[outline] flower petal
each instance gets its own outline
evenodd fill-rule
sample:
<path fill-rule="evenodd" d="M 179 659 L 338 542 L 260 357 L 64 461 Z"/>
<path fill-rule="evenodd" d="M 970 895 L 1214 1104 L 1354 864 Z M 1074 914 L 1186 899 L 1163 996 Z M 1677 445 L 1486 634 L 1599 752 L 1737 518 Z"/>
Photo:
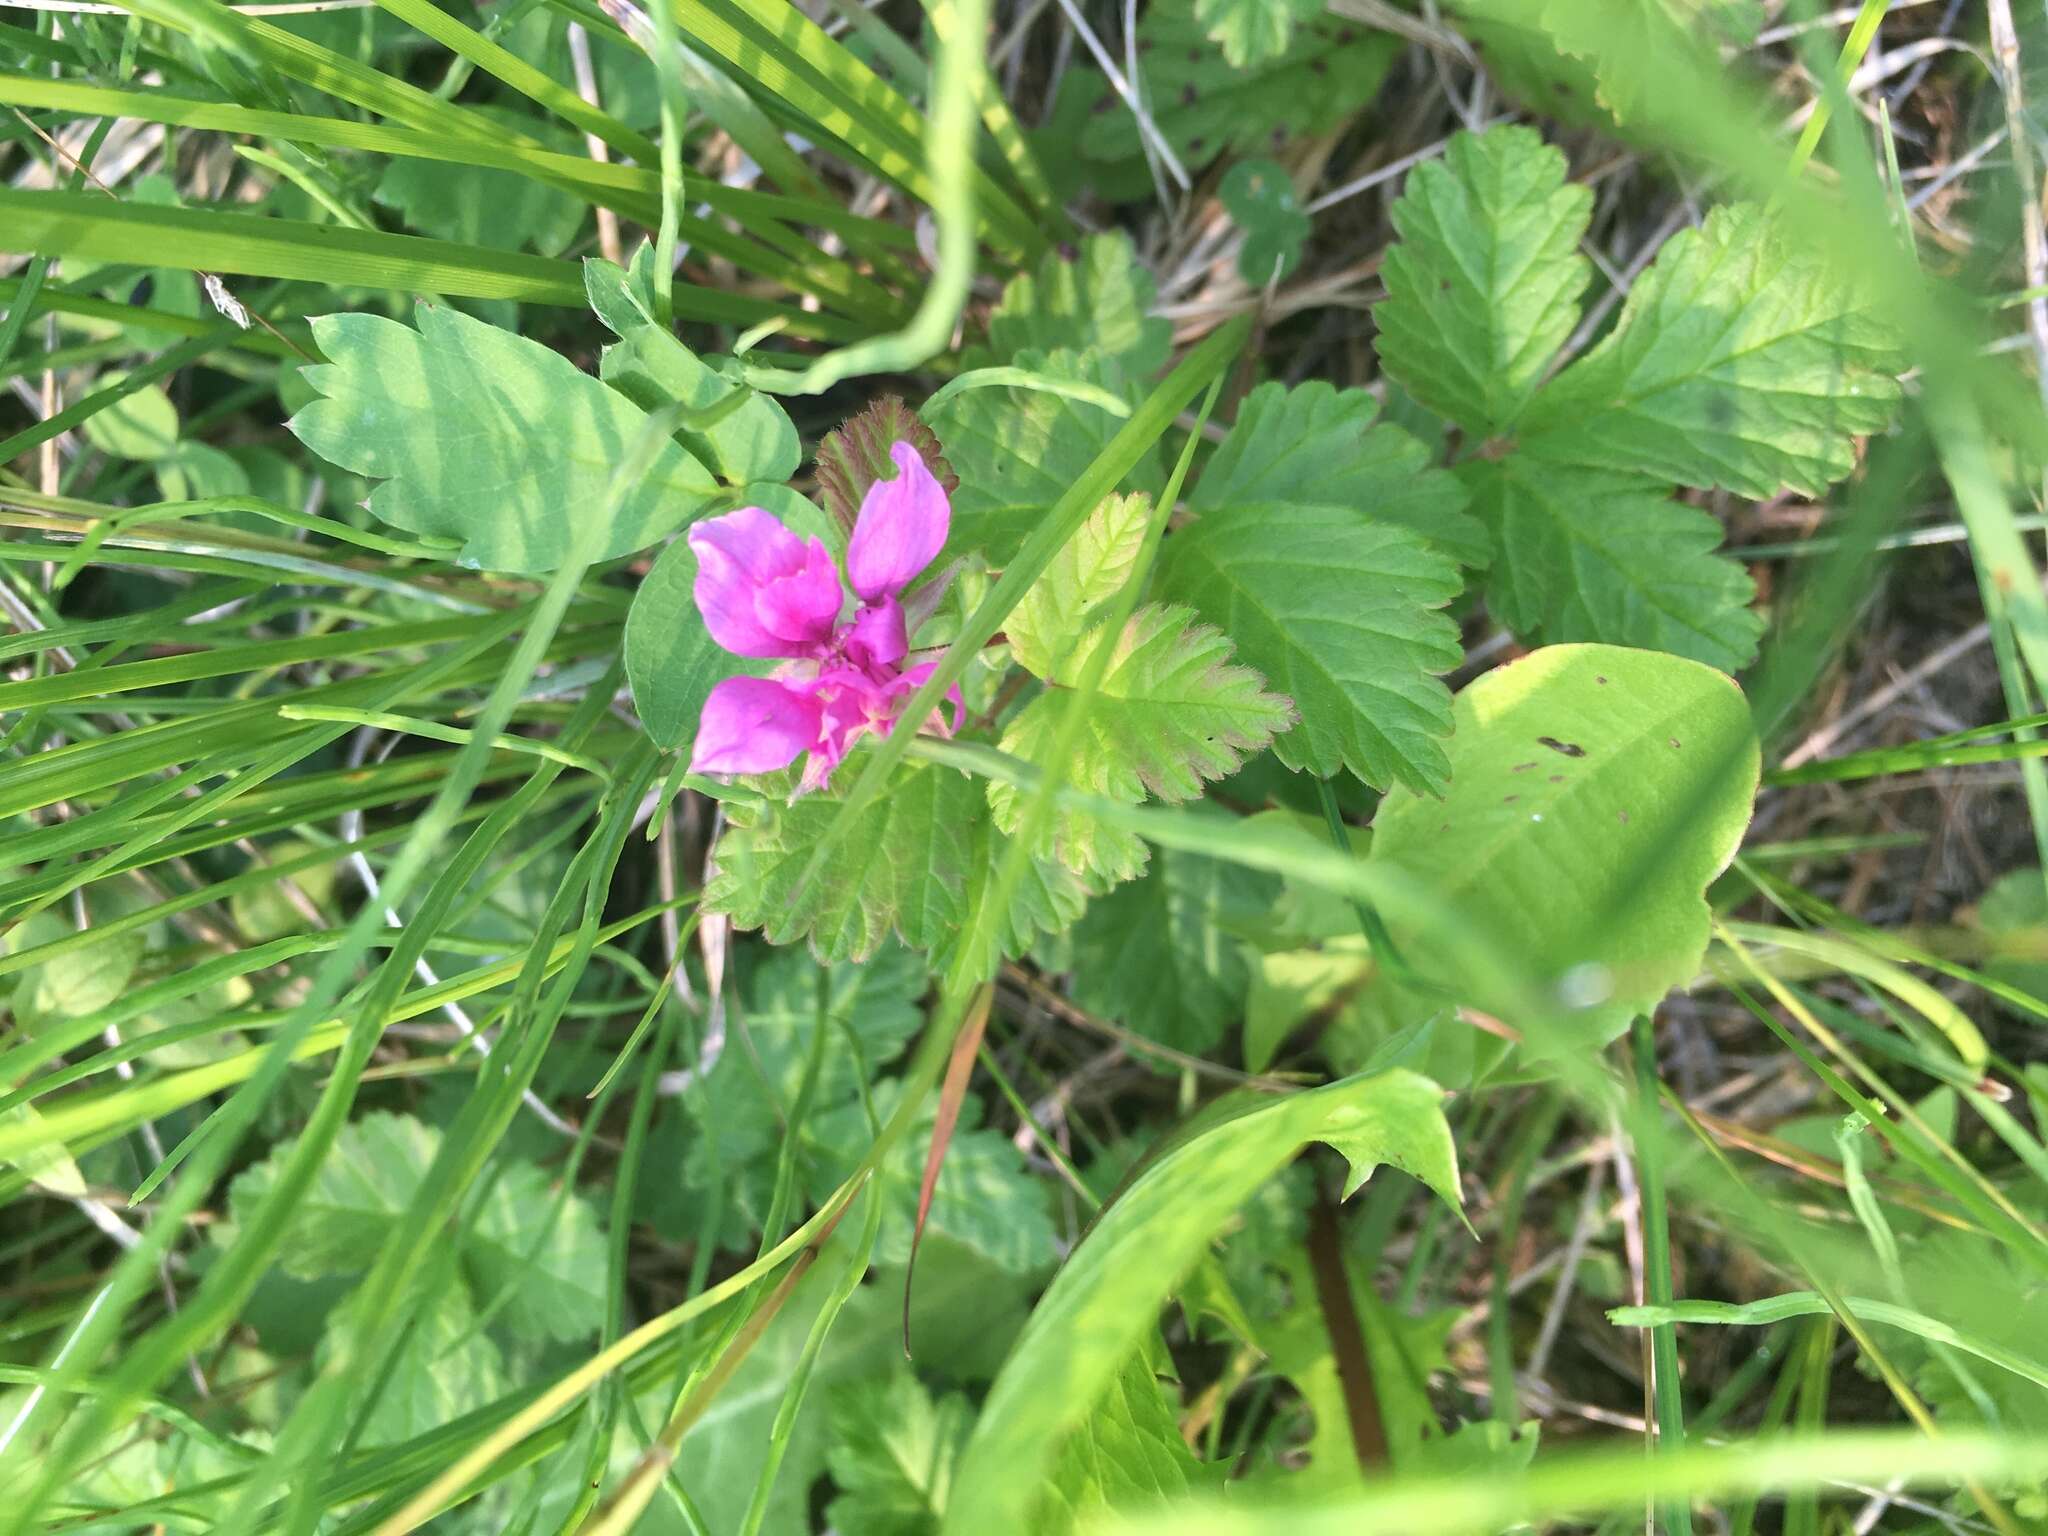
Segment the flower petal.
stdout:
<path fill-rule="evenodd" d="M 785 767 L 818 744 L 825 715 L 819 701 L 772 679 L 740 676 L 719 681 L 705 701 L 692 751 L 691 771 L 700 773 L 747 774 L 770 772 Z"/>
<path fill-rule="evenodd" d="M 898 440 L 889 450 L 898 472 L 894 479 L 874 482 L 865 495 L 848 549 L 847 570 L 851 587 L 865 601 L 898 594 L 931 563 L 945 543 L 950 523 L 950 505 L 945 492 L 912 444 Z"/>
<path fill-rule="evenodd" d="M 750 657 L 787 657 L 803 655 L 830 638 L 843 598 L 830 556 L 820 541 L 799 539 L 763 508 L 746 508 L 695 524 L 687 535 L 699 566 L 692 593 L 712 638 L 730 653 Z"/>
<path fill-rule="evenodd" d="M 846 654 L 859 665 L 877 669 L 893 667 L 908 653 L 906 618 L 902 605 L 891 595 L 875 603 L 863 605 L 855 617 L 845 641 Z"/>

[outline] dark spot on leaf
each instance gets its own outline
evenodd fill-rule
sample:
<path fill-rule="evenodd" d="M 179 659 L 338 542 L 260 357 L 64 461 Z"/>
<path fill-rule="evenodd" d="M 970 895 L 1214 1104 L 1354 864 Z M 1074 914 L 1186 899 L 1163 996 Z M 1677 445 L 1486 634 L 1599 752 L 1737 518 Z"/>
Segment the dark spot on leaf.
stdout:
<path fill-rule="evenodd" d="M 1310 61 L 1310 68 L 1312 73 L 1318 76 L 1328 75 L 1328 65 L 1325 60 L 1318 58 Z"/>
<path fill-rule="evenodd" d="M 1625 810 L 1617 812 L 1619 821 L 1623 825 L 1629 824 L 1629 814 Z"/>
<path fill-rule="evenodd" d="M 1440 280 L 1440 291 L 1449 291 L 1452 285 L 1449 278 L 1444 278 Z"/>
<path fill-rule="evenodd" d="M 1517 773 L 1525 772 L 1534 768 L 1537 764 L 1533 761 L 1514 765 L 1511 771 Z"/>
<path fill-rule="evenodd" d="M 1681 743 L 1678 738 L 1673 737 L 1668 741 L 1671 748 L 1675 750 L 1681 749 Z"/>
<path fill-rule="evenodd" d="M 1111 96 L 1105 96 L 1094 104 L 1091 110 L 1093 115 L 1099 116 L 1106 115 L 1115 107 L 1115 98 Z"/>
<path fill-rule="evenodd" d="M 1201 62 L 1203 56 L 1202 51 L 1199 47 L 1191 47 L 1188 51 L 1188 62 L 1197 64 Z"/>
<path fill-rule="evenodd" d="M 1608 678 L 1603 675 L 1596 675 L 1596 683 L 1605 686 L 1608 682 Z"/>
<path fill-rule="evenodd" d="M 1180 96 L 1181 104 L 1185 107 L 1193 107 L 1199 98 L 1199 94 L 1194 84 L 1190 83 L 1183 86 Z"/>
<path fill-rule="evenodd" d="M 1549 736 L 1538 737 L 1538 744 L 1562 755 L 1572 758 L 1583 758 L 1586 754 L 1585 749 L 1580 745 L 1564 742 Z"/>
<path fill-rule="evenodd" d="M 1504 797 L 1502 804 L 1510 804 L 1514 803 L 1519 799 L 1518 795 L 1511 794 Z"/>
<path fill-rule="evenodd" d="M 1203 149 L 1206 139 L 1202 136 L 1196 136 L 1190 140 L 1188 146 L 1190 153 L 1200 153 Z"/>
<path fill-rule="evenodd" d="M 1732 396 L 1724 392 L 1708 393 L 1705 402 L 1705 411 L 1710 426 L 1723 430 L 1733 424 L 1736 412 Z"/>
<path fill-rule="evenodd" d="M 1549 777 L 1549 782 L 1555 784 L 1565 782 L 1565 776 L 1561 774 L 1554 774 Z"/>
<path fill-rule="evenodd" d="M 1571 88 L 1567 83 L 1560 81 L 1555 81 L 1552 88 L 1556 94 L 1568 98 L 1573 94 Z"/>

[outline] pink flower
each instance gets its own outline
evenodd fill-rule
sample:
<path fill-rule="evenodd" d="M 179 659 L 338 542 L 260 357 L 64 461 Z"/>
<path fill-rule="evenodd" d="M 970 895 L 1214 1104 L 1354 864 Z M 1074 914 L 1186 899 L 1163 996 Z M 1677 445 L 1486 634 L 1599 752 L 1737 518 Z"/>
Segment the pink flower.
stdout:
<path fill-rule="evenodd" d="M 908 666 L 910 623 L 899 597 L 943 548 L 951 520 L 947 496 L 912 445 L 898 441 L 889 450 L 898 474 L 869 487 L 848 547 L 847 573 L 854 603 L 851 619 L 839 621 L 848 601 L 830 553 L 818 539 L 800 539 L 762 508 L 747 508 L 695 525 L 687 536 L 699 562 L 693 597 L 715 642 L 736 656 L 785 659 L 768 677 L 737 676 L 718 683 L 705 702 L 692 754 L 691 771 L 718 775 L 773 772 L 810 753 L 798 793 L 820 788 L 862 735 L 887 735 L 908 698 L 936 667 L 929 659 Z M 947 695 L 955 710 L 951 727 L 936 709 L 927 724 L 944 735 L 957 728 L 963 705 L 957 687 Z"/>

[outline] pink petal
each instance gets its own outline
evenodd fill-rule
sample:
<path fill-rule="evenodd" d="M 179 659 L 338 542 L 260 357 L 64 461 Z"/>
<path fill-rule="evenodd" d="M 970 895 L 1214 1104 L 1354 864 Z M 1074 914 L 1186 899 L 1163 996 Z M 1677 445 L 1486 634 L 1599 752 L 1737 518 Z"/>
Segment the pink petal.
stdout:
<path fill-rule="evenodd" d="M 802 656 L 831 637 L 843 599 L 831 557 L 819 540 L 802 541 L 761 508 L 745 508 L 694 524 L 687 537 L 699 563 L 692 594 L 714 640 L 730 653 L 750 657 Z"/>
<path fill-rule="evenodd" d="M 910 442 L 897 441 L 889 452 L 899 471 L 894 479 L 874 482 L 865 495 L 848 549 L 847 572 L 854 591 L 867 601 L 898 594 L 931 563 L 945 543 L 950 523 L 950 506 L 945 492 Z"/>
<path fill-rule="evenodd" d="M 860 665 L 873 668 L 893 667 L 903 659 L 909 649 L 905 614 L 902 607 L 893 596 L 888 596 L 875 603 L 863 605 L 856 616 L 845 643 L 847 655 Z"/>
<path fill-rule="evenodd" d="M 741 676 L 723 680 L 713 688 L 703 708 L 691 758 L 692 772 L 723 774 L 767 773 L 785 767 L 818 743 L 825 715 L 820 702 L 773 679 Z"/>

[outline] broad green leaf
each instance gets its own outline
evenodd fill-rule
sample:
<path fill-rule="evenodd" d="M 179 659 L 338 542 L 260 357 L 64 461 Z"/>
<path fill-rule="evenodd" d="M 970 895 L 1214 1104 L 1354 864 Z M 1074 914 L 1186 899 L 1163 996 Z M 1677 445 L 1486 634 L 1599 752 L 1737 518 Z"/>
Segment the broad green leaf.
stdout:
<path fill-rule="evenodd" d="M 1153 1159 L 1102 1213 L 1049 1287 L 988 1395 L 954 1483 L 976 1496 L 951 1504 L 944 1529 L 959 1536 L 995 1529 L 1026 1529 L 1064 1442 L 1095 1408 L 1155 1323 L 1162 1304 L 1237 1208 L 1311 1141 L 1329 1141 L 1354 1163 L 1354 1182 L 1382 1162 L 1407 1170 L 1455 1203 L 1457 1196 L 1455 1152 L 1436 1086 L 1412 1074 L 1392 1072 L 1273 1099 L 1238 1098 L 1216 1107 Z"/>
<path fill-rule="evenodd" d="M 399 1447 L 499 1398 L 510 1386 L 499 1346 L 479 1327 L 469 1291 L 462 1283 L 445 1282 L 423 1287 L 419 1313 L 387 1374 L 363 1373 L 355 1388 L 361 1394 L 377 1389 L 376 1402 L 363 1422 L 362 1445 Z M 332 1314 L 315 1362 L 324 1364 L 351 1327 L 357 1306 L 346 1303 Z M 364 1264 L 374 1257 L 373 1249 L 361 1257 Z"/>
<path fill-rule="evenodd" d="M 1618 125 L 1637 127 L 1658 121 L 1659 72 L 1645 72 L 1643 60 L 1688 61 L 1693 69 L 1720 70 L 1722 47 L 1745 51 L 1753 45 L 1766 11 L 1760 0 L 1617 0 L 1596 6 L 1573 0 L 1487 0 L 1482 8 L 1523 18 L 1563 52 L 1585 62 L 1597 82 L 1600 102 Z"/>
<path fill-rule="evenodd" d="M 980 1102 L 971 1095 L 961 1105 L 959 1127 L 947 1145 L 928 1218 L 927 1233 L 940 1233 L 986 1258 L 1004 1272 L 1025 1275 L 1042 1272 L 1056 1261 L 1059 1250 L 1046 1188 L 1024 1165 L 1022 1154 L 1006 1135 L 978 1127 Z M 904 1265 L 909 1259 L 919 1193 L 937 1105 L 929 1098 L 908 1133 L 897 1141 L 875 1174 L 874 1185 L 886 1203 L 873 1257 L 880 1266 Z M 811 1167 L 811 1194 L 821 1202 L 852 1172 L 874 1142 L 865 1107 L 849 1101 L 827 1114 L 814 1115 L 810 1129 L 819 1156 Z M 900 1083 L 889 1081 L 878 1084 L 873 1097 L 876 1114 L 886 1122 L 900 1098 Z"/>
<path fill-rule="evenodd" d="M 1976 925 L 1990 941 L 1984 971 L 1995 979 L 2048 1003 L 2048 883 L 2039 867 L 2022 867 L 2003 875 L 1985 894 L 1977 908 Z"/>
<path fill-rule="evenodd" d="M 839 794 L 820 791 L 783 806 L 772 799 L 757 806 L 729 805 L 727 831 L 714 848 L 715 868 L 705 883 L 704 898 L 709 909 L 726 912 L 741 928 L 759 928 L 771 943 L 786 944 L 802 938 L 822 960 L 865 959 L 893 932 L 913 949 L 928 950 L 952 938 L 964 919 L 968 872 L 975 856 L 975 823 L 986 815 L 981 787 L 959 771 L 910 762 L 899 769 L 889 790 L 839 838 L 817 876 L 799 887 L 802 875 L 841 807 Z M 850 783 L 857 761 L 841 766 L 840 776 Z"/>
<path fill-rule="evenodd" d="M 0 1159 L 0 1163 L 15 1168 L 33 1184 L 52 1194 L 69 1198 L 81 1197 L 87 1194 L 88 1186 L 71 1154 L 61 1142 L 49 1140 L 17 1157 Z M 41 1125 L 42 1118 L 32 1104 L 22 1103 L 0 1114 L 0 1123 L 10 1122 L 33 1130 Z"/>
<path fill-rule="evenodd" d="M 998 568 L 1012 559 L 1052 506 L 1094 462 L 1125 423 L 1102 407 L 1044 391 L 992 386 L 955 394 L 932 413 L 931 424 L 960 483 L 952 497 L 953 523 L 945 557 L 976 551 Z M 1079 380 L 1124 395 L 1124 374 L 1115 362 L 1094 352 L 1019 353 L 1014 362 L 1030 371 Z M 1165 481 L 1156 444 L 1125 479 L 1126 486 L 1156 494 Z"/>
<path fill-rule="evenodd" d="M 599 377 L 646 412 L 674 402 L 690 412 L 676 436 L 686 451 L 728 484 L 786 482 L 801 464 L 801 446 L 794 426 L 779 401 L 727 380 L 695 355 L 641 306 L 624 270 L 599 258 L 586 258 L 583 273 L 594 311 L 622 340 L 601 352 Z"/>
<path fill-rule="evenodd" d="M 1194 623 L 1187 609 L 1145 603 L 1113 637 L 1105 624 L 1074 646 L 1047 678 L 1052 687 L 1025 706 L 1004 733 L 1002 751 L 1046 767 L 1073 694 L 1103 646 L 1111 647 L 1096 699 L 1065 768 L 1068 784 L 1085 792 L 1135 804 L 1149 796 L 1173 804 L 1200 796 L 1205 782 L 1229 775 L 1247 754 L 1262 749 L 1294 720 L 1290 702 L 1267 691 L 1259 674 L 1231 663 L 1229 640 L 1212 628 Z M 1051 846 L 1064 863 L 1087 876 L 1126 880 L 1143 869 L 1145 852 L 1142 841 L 1082 813 L 1059 811 L 1051 818 Z M 1009 784 L 991 783 L 988 794 L 997 825 L 1007 835 L 1019 832 L 1028 799 Z"/>
<path fill-rule="evenodd" d="M 420 233 L 461 244 L 510 250 L 531 249 L 544 256 L 557 256 L 572 243 L 589 214 L 587 205 L 575 196 L 529 176 L 479 166 L 420 158 L 394 157 L 376 184 L 376 201 L 397 212 L 409 226 Z M 529 120 L 519 125 L 527 130 L 542 126 Z"/>
<path fill-rule="evenodd" d="M 1390 214 L 1401 240 L 1387 252 L 1382 271 L 1389 297 L 1375 308 L 1379 353 L 1386 371 L 1423 403 L 1481 439 L 1506 430 L 1530 398 L 1578 319 L 1578 301 L 1592 270 L 1577 250 L 1592 213 L 1591 191 L 1566 182 L 1567 161 L 1532 129 L 1518 126 L 1455 135 L 1442 160 L 1416 166 Z"/>
<path fill-rule="evenodd" d="M 682 1440 L 675 1467 L 710 1532 L 741 1532 L 771 1441 L 785 1389 L 799 1361 L 816 1315 L 846 1258 L 835 1244 L 791 1293 L 769 1325 Z M 834 1445 L 832 1399 L 844 1387 L 901 1367 L 900 1295 L 863 1285 L 849 1298 L 820 1347 L 801 1409 L 792 1423 L 761 1528 L 762 1536 L 803 1536 L 816 1528 L 810 1514 L 812 1488 L 825 1470 L 827 1451 Z M 651 1407 L 655 1419 L 673 1407 L 672 1390 Z M 686 1530 L 679 1522 L 659 1529 Z M 851 1221 L 863 1219 L 856 1207 Z"/>
<path fill-rule="evenodd" d="M 290 1276 L 304 1280 L 357 1272 L 371 1264 L 384 1238 L 407 1207 L 440 1146 L 440 1132 L 413 1117 L 375 1111 L 344 1126 L 306 1194 L 294 1209 L 287 1235 L 278 1250 L 280 1267 Z M 230 1210 L 237 1220 L 260 1203 L 272 1185 L 275 1165 L 289 1155 L 289 1143 L 277 1145 L 271 1158 L 238 1175 L 229 1189 Z"/>
<path fill-rule="evenodd" d="M 308 930 L 308 919 L 285 893 L 278 882 L 238 890 L 230 897 L 229 910 L 238 931 L 247 939 L 260 942 Z M 296 872 L 289 877 L 301 895 L 318 909 L 331 900 L 339 865 L 316 864 Z M 270 861 L 312 853 L 312 845 L 295 838 L 269 845 L 266 851 Z"/>
<path fill-rule="evenodd" d="M 1683 231 L 1668 242 L 1632 289 L 1612 333 L 1540 392 L 1519 422 L 1517 437 L 1555 460 L 1660 476 L 1669 481 L 1763 498 L 1786 488 L 1816 496 L 1855 467 L 1854 437 L 1884 429 L 1896 406 L 1895 342 L 1850 278 L 1783 234 L 1761 208 L 1739 205 L 1715 209 L 1700 229 Z"/>
<path fill-rule="evenodd" d="M 1150 498 L 1138 494 L 1107 496 L 1057 554 L 1005 620 L 1005 633 L 1016 661 L 1036 677 L 1050 680 L 1061 655 L 1076 648 L 1093 615 L 1127 583 L 1133 571 L 1150 515 Z"/>
<path fill-rule="evenodd" d="M 1241 404 L 1231 430 L 1206 467 L 1190 503 L 1198 511 L 1269 502 L 1344 506 L 1376 523 L 1404 527 L 1437 544 L 1467 566 L 1485 566 L 1491 550 L 1485 528 L 1465 511 L 1467 496 L 1454 475 L 1431 464 L 1431 453 L 1404 429 L 1377 421 L 1381 407 L 1365 390 L 1342 390 L 1317 380 L 1291 389 L 1274 382 L 1256 387 Z"/>
<path fill-rule="evenodd" d="M 179 415 L 168 393 L 160 383 L 146 383 L 85 419 L 83 432 L 94 447 L 114 458 L 147 462 L 163 460 L 178 451 Z M 95 379 L 95 391 L 117 386 L 127 375 L 112 370 Z"/>
<path fill-rule="evenodd" d="M 1074 999 L 1081 1007 L 1121 1023 L 1143 1035 L 1185 1051 L 1200 1052 L 1214 1045 L 1241 1007 L 1249 972 L 1237 930 L 1249 927 L 1265 913 L 1278 891 L 1277 879 L 1235 865 L 1161 847 L 1154 850 L 1145 875 L 1093 901 L 1074 932 Z"/>
<path fill-rule="evenodd" d="M 56 1020 L 80 1017 L 105 1007 L 123 995 L 146 951 L 148 939 L 142 931 L 129 930 L 94 939 L 78 948 L 61 953 L 33 967 L 18 984 L 13 1003 L 16 1022 L 31 1032 Z M 51 938 L 69 929 L 54 929 Z"/>
<path fill-rule="evenodd" d="M 1534 449 L 1459 466 L 1477 510 L 1493 530 L 1496 552 L 1487 587 L 1492 613 L 1518 635 L 1535 644 L 1593 641 L 1665 651 L 1733 672 L 1753 659 L 1764 621 L 1751 607 L 1755 586 L 1742 566 L 1717 552 L 1723 528 L 1710 514 L 1675 500 L 1661 483 L 1645 476 L 1556 462 Z"/>
<path fill-rule="evenodd" d="M 1245 235 L 1238 258 L 1238 273 L 1254 288 L 1263 288 L 1290 275 L 1298 264 L 1304 243 L 1313 229 L 1312 219 L 1303 211 L 1287 168 L 1269 159 L 1239 160 L 1224 177 L 1217 193 L 1230 217 Z M 1267 4 L 1271 0 L 1228 0 L 1238 6 Z"/>
<path fill-rule="evenodd" d="M 291 428 L 310 449 L 337 465 L 381 480 L 368 505 L 382 521 L 416 533 L 461 541 L 464 562 L 487 570 L 525 572 L 550 570 L 567 558 L 578 521 L 603 515 L 611 501 L 613 472 L 643 438 L 648 418 L 638 407 L 545 347 L 442 306 L 420 305 L 415 329 L 368 314 L 329 315 L 313 320 L 315 337 L 330 362 L 307 369 L 306 377 L 324 396 L 292 417 Z M 647 546 L 702 508 L 716 487 L 709 473 L 681 447 L 664 441 L 643 478 L 627 489 L 593 551 L 594 560 L 608 560 Z"/>
<path fill-rule="evenodd" d="M 1386 914 L 1403 957 L 1465 1002 L 1513 1021 L 1522 1011 L 1459 958 L 1454 939 L 1478 943 L 1530 979 L 1559 985 L 1573 1042 L 1600 1045 L 1697 974 L 1710 934 L 1705 888 L 1730 860 L 1748 823 L 1758 782 L 1759 750 L 1744 696 L 1728 676 L 1702 664 L 1659 653 L 1596 645 L 1551 646 L 1485 675 L 1457 696 L 1449 789 L 1438 798 L 1397 789 L 1386 797 L 1374 821 L 1370 861 L 1410 877 L 1454 915 L 1456 936 L 1436 931 L 1406 912 Z"/>
<path fill-rule="evenodd" d="M 1055 1536 L 1091 1529 L 1096 1518 L 1109 1511 L 1131 1511 L 1184 1496 L 1193 1491 L 1221 1489 L 1229 1470 L 1227 1463 L 1203 1464 L 1183 1441 L 1176 1414 L 1142 1347 L 1131 1354 L 1087 1414 L 1065 1440 L 1048 1480 L 1033 1532 Z"/>
<path fill-rule="evenodd" d="M 1100 888 L 1054 858 L 1037 857 L 1030 860 L 1002 915 L 1002 920 L 991 941 L 967 963 L 976 974 L 992 974 L 1001 958 L 1025 955 L 1043 937 L 1061 934 L 1081 916 L 1093 890 Z M 978 816 L 973 837 L 965 909 L 972 913 L 975 903 L 987 900 L 996 888 L 1011 840 L 998 829 L 991 814 Z M 957 951 L 970 935 L 965 924 L 947 944 L 933 954 L 933 969 L 950 972 L 961 958 Z"/>
<path fill-rule="evenodd" d="M 523 1339 L 573 1342 L 596 1334 L 604 1322 L 607 1254 L 601 1227 L 590 1203 L 572 1192 L 564 1199 L 549 1175 L 533 1163 L 510 1163 L 490 1186 L 463 1245 L 463 1266 L 473 1283 L 480 1306 L 491 1308 L 497 1321 Z"/>
<path fill-rule="evenodd" d="M 1196 17 L 1208 27 L 1209 38 L 1221 47 L 1228 64 L 1241 70 L 1285 55 L 1296 25 L 1314 19 L 1323 9 L 1315 0 L 1195 0 Z"/>
<path fill-rule="evenodd" d="M 1462 655 L 1455 624 L 1439 611 L 1461 588 L 1452 560 L 1410 532 L 1373 523 L 1368 513 L 1345 506 L 1228 501 L 1164 541 L 1160 580 L 1163 597 L 1188 604 L 1231 637 L 1240 657 L 1295 702 L 1301 722 L 1274 742 L 1280 762 L 1327 777 L 1345 769 L 1377 788 L 1398 782 L 1427 792 L 1442 786 L 1450 769 L 1441 739 L 1450 731 L 1450 695 L 1434 674 L 1456 667 Z"/>
<path fill-rule="evenodd" d="M 637 712 L 651 739 L 666 750 L 685 749 L 694 738 L 704 702 L 718 682 L 736 675 L 765 675 L 777 664 L 772 660 L 738 657 L 715 644 L 693 598 L 698 561 L 686 538 L 676 538 L 661 552 L 636 592 L 625 624 L 624 645 L 627 674 Z M 748 501 L 776 515 L 789 528 L 803 537 L 818 537 L 835 550 L 844 543 L 836 528 L 813 504 L 786 486 L 748 486 Z"/>
<path fill-rule="evenodd" d="M 1128 237 L 1120 231 L 1086 238 L 1075 261 L 1053 253 L 1044 258 L 1035 276 L 1027 273 L 1012 279 L 988 321 L 992 350 L 1005 361 L 1025 352 L 1093 349 L 1117 362 L 1127 378 L 1142 379 L 1155 373 L 1166 363 L 1171 345 L 1172 324 L 1151 314 L 1156 290 L 1150 273 L 1138 259 Z"/>
<path fill-rule="evenodd" d="M 963 1394 L 949 1393 L 935 1400 L 907 1366 L 899 1365 L 883 1377 L 848 1383 L 830 1397 L 830 1442 L 824 1455 L 838 1492 L 825 1509 L 827 1522 L 841 1536 L 935 1536 L 952 1491 L 952 1473 L 973 1421 L 973 1406 Z"/>
<path fill-rule="evenodd" d="M 1144 98 L 1161 134 L 1192 172 L 1229 150 L 1270 151 L 1288 137 L 1328 131 L 1372 99 L 1403 44 L 1391 35 L 1326 16 L 1296 27 L 1284 50 L 1246 68 L 1235 68 L 1209 38 L 1209 24 L 1195 13 L 1195 0 L 1164 0 L 1147 8 L 1138 35 Z M 1140 153 L 1139 129 L 1129 109 L 1113 99 L 1113 106 L 1090 121 L 1081 142 L 1091 158 L 1113 160 Z"/>

